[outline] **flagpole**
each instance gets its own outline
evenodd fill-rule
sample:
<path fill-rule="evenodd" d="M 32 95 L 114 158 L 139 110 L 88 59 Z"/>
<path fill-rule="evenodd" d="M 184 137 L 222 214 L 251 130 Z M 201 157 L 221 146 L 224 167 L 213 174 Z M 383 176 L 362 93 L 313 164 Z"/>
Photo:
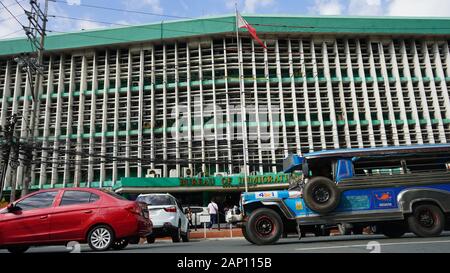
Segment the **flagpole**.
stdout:
<path fill-rule="evenodd" d="M 248 176 L 247 171 L 248 173 L 247 150 L 247 134 L 246 125 L 247 127 L 246 120 L 246 112 L 244 102 L 245 104 L 245 94 L 243 88 L 243 75 L 242 62 L 243 62 L 242 58 L 240 41 L 239 32 L 238 11 L 237 2 L 235 2 L 235 7 L 236 29 L 237 47 L 239 67 L 239 82 L 241 97 L 241 120 L 242 124 L 243 146 L 244 172 L 244 176 L 245 192 L 248 192 Z"/>

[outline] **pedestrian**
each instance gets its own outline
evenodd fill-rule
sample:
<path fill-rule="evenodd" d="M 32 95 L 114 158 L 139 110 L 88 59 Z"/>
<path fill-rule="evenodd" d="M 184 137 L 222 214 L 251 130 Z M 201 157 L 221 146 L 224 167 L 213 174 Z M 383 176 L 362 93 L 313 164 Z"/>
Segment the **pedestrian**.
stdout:
<path fill-rule="evenodd" d="M 214 198 L 212 198 L 208 206 L 208 211 L 210 215 L 210 223 L 208 228 L 210 229 L 214 226 L 213 225 L 217 223 L 218 206 L 215 202 Z"/>
<path fill-rule="evenodd" d="M 195 226 L 193 226 L 192 217 L 192 211 L 190 207 L 191 206 L 188 206 L 186 212 L 187 217 L 189 224 L 189 225 L 191 228 Z"/>

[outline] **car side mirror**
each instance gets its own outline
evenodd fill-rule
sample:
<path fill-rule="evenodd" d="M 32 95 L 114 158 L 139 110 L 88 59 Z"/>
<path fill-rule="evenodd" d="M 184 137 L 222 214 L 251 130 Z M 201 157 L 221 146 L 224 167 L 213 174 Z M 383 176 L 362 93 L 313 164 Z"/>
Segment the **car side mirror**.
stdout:
<path fill-rule="evenodd" d="M 21 208 L 17 206 L 13 203 L 10 203 L 7 207 L 7 211 L 11 213 L 13 213 L 17 211 L 21 210 Z"/>

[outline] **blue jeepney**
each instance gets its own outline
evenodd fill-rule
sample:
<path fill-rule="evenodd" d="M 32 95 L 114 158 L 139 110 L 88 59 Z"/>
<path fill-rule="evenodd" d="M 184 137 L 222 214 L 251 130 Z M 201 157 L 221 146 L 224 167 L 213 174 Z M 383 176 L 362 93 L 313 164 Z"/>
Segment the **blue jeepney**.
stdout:
<path fill-rule="evenodd" d="M 284 171 L 292 174 L 295 179 L 289 190 L 279 191 L 249 192 L 241 194 L 241 217 L 243 234 L 249 242 L 256 244 L 274 244 L 290 228 L 295 227 L 300 239 L 305 230 L 313 228 L 341 225 L 350 225 L 361 232 L 363 227 L 371 226 L 381 233 L 393 238 L 398 237 L 409 231 L 423 237 L 438 236 L 446 227 L 450 213 L 450 144 L 428 145 L 340 150 L 316 152 L 302 156 L 292 155 L 283 161 Z"/>

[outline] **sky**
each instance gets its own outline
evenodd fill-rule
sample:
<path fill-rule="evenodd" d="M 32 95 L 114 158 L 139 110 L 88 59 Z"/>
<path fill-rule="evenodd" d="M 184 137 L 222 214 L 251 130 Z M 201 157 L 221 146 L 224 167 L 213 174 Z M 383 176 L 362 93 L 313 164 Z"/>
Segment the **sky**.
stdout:
<path fill-rule="evenodd" d="M 56 33 L 141 24 L 175 20 L 181 17 L 195 18 L 209 16 L 229 15 L 234 13 L 236 2 L 239 10 L 245 18 L 245 14 L 274 14 L 304 16 L 331 15 L 350 16 L 413 16 L 450 17 L 450 0 L 49 0 L 49 20 L 48 31 Z M 29 0 L 0 0 L 7 8 L 6 10 L 0 3 L 0 39 L 5 39 L 25 36 L 20 24 L 27 25 L 27 19 L 22 8 L 27 9 Z M 127 12 L 122 10 L 140 11 L 147 14 L 140 14 L 133 12 Z M 111 8 L 115 10 L 107 10 L 93 7 L 94 6 Z M 17 20 L 12 17 L 11 13 L 16 16 Z M 44 0 L 38 0 L 43 4 Z"/>

